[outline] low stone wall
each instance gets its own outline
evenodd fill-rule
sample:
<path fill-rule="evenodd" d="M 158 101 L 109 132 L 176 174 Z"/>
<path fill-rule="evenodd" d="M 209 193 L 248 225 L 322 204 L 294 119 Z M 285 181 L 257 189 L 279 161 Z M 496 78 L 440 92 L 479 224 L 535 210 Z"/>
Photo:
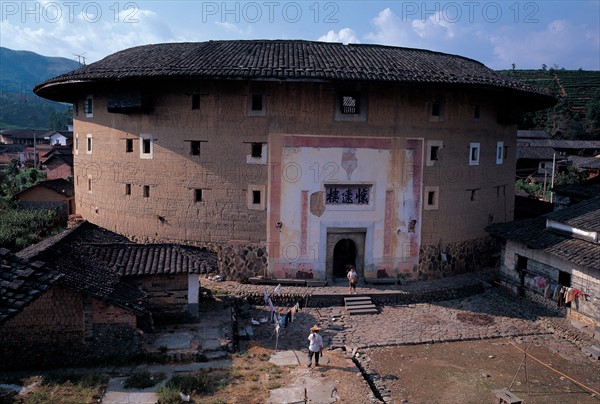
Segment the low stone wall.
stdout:
<path fill-rule="evenodd" d="M 258 245 L 220 245 L 215 247 L 218 257 L 219 273 L 227 280 L 231 280 L 243 282 L 247 282 L 249 278 L 268 275 L 268 259 L 266 246 Z"/>
<path fill-rule="evenodd" d="M 421 246 L 417 273 L 410 279 L 406 277 L 409 280 L 420 280 L 437 279 L 469 272 L 474 272 L 487 267 L 494 267 L 499 259 L 500 247 L 495 239 L 487 237 L 443 245 L 429 245 Z"/>

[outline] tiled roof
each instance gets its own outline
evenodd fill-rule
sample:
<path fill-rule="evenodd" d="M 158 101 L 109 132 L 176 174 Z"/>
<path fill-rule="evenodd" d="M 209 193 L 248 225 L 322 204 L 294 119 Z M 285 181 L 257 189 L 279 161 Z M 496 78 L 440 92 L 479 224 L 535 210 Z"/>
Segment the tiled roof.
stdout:
<path fill-rule="evenodd" d="M 64 275 L 43 266 L 43 263 L 39 262 L 31 263 L 10 253 L 8 249 L 0 248 L 0 324 L 17 314 L 33 301 L 43 294 L 56 282 L 64 276 Z"/>
<path fill-rule="evenodd" d="M 596 176 L 588 180 L 581 184 L 571 184 L 559 185 L 554 187 L 554 190 L 558 195 L 572 197 L 579 199 L 588 199 L 600 195 L 600 176 Z"/>
<path fill-rule="evenodd" d="M 575 167 L 581 168 L 592 169 L 600 169 L 600 158 L 596 157 L 586 157 L 572 156 L 568 156 L 568 160 L 572 161 Z"/>
<path fill-rule="evenodd" d="M 550 139 L 551 135 L 547 132 L 542 130 L 519 130 L 518 129 L 517 134 L 518 139 Z"/>
<path fill-rule="evenodd" d="M 46 81 L 36 86 L 34 92 L 40 96 L 55 99 L 60 98 L 60 91 L 55 91 L 54 86 L 86 82 L 109 81 L 146 78 L 245 79 L 261 80 L 324 81 L 363 81 L 426 85 L 437 84 L 460 85 L 508 90 L 529 96 L 540 104 L 551 107 L 556 101 L 552 96 L 532 87 L 495 72 L 474 60 L 458 56 L 425 50 L 377 45 L 327 43 L 296 40 L 238 40 L 234 41 L 214 41 L 190 43 L 169 43 L 139 46 L 112 54 L 99 61 Z"/>
<path fill-rule="evenodd" d="M 86 261 L 95 262 L 101 262 L 105 266 L 122 276 L 194 273 L 202 274 L 213 272 L 217 265 L 216 260 L 216 255 L 204 249 L 170 244 L 88 244 L 79 246 L 78 251 L 86 256 Z"/>
<path fill-rule="evenodd" d="M 100 242 L 104 241 L 113 242 L 130 242 L 125 238 L 86 222 L 72 228 L 18 252 L 17 256 L 23 259 L 33 259 L 43 261 L 46 266 L 64 275 L 60 281 L 61 285 L 81 293 L 87 293 L 97 298 L 128 309 L 138 314 L 144 313 L 145 294 L 133 285 L 121 280 L 120 276 L 101 265 L 89 265 L 89 258 L 81 254 L 78 248 L 78 242 Z"/>
<path fill-rule="evenodd" d="M 57 178 L 59 179 L 47 180 L 39 183 L 25 190 L 18 193 L 17 195 L 21 194 L 30 190 L 37 187 L 43 187 L 49 189 L 65 196 L 66 197 L 70 197 L 74 196 L 74 184 L 62 178 Z"/>
<path fill-rule="evenodd" d="M 525 245 L 529 248 L 539 250 L 571 262 L 577 265 L 600 270 L 600 245 L 568 236 L 546 229 L 546 220 L 551 219 L 581 229 L 599 231 L 600 227 L 600 196 L 599 196 L 563 210 L 532 219 L 516 221 L 488 226 L 485 230 L 493 235 Z"/>
<path fill-rule="evenodd" d="M 519 142 L 517 145 L 517 159 L 522 159 L 545 160 L 552 160 L 555 155 L 559 158 L 558 154 L 553 148 L 549 147 L 531 147 L 523 145 Z"/>
<path fill-rule="evenodd" d="M 523 145 L 527 145 L 531 147 L 550 147 L 556 149 L 577 149 L 581 150 L 586 149 L 600 149 L 600 140 L 575 140 L 553 139 L 518 139 L 519 144 Z"/>

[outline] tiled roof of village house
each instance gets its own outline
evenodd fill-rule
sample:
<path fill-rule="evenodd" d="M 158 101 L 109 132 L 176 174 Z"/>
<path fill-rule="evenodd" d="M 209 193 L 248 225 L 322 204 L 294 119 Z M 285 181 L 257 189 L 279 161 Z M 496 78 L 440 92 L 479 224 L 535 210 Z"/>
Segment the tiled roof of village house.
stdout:
<path fill-rule="evenodd" d="M 128 283 L 122 281 L 119 275 L 102 266 L 89 266 L 87 258 L 78 251 L 75 241 L 87 240 L 93 242 L 108 240 L 112 242 L 120 241 L 129 242 L 126 238 L 100 228 L 87 222 L 85 222 L 75 227 L 18 252 L 17 256 L 24 259 L 33 259 L 43 261 L 46 266 L 64 275 L 60 281 L 61 285 L 81 293 L 87 293 L 97 298 L 128 309 L 139 314 L 144 313 L 144 304 L 145 294 L 136 287 Z"/>
<path fill-rule="evenodd" d="M 169 244 L 88 244 L 79 246 L 78 251 L 86 256 L 86 260 L 100 262 L 122 276 L 174 274 L 191 273 L 204 274 L 213 272 L 217 266 L 216 259 L 216 254 L 210 252 L 205 249 Z"/>
<path fill-rule="evenodd" d="M 508 90 L 531 96 L 541 104 L 552 106 L 556 101 L 552 96 L 532 87 L 495 72 L 477 61 L 459 56 L 425 50 L 377 45 L 328 43 L 297 40 L 233 40 L 186 43 L 169 43 L 139 46 L 112 54 L 99 61 L 46 81 L 36 86 L 34 92 L 43 97 L 58 99 L 66 96 L 58 90 L 66 84 L 148 78 L 246 79 L 260 80 L 345 81 L 366 81 L 426 85 L 437 84 L 460 85 Z"/>
<path fill-rule="evenodd" d="M 550 254 L 571 262 L 577 265 L 600 270 L 600 245 L 561 234 L 546 228 L 546 218 L 580 229 L 591 231 L 600 231 L 600 195 L 589 200 L 560 211 L 541 216 L 536 218 L 491 225 L 485 229 L 493 235 L 525 245 L 529 248 L 543 251 Z"/>
<path fill-rule="evenodd" d="M 524 146 L 517 142 L 517 159 L 523 159 L 546 160 L 552 160 L 555 155 L 558 160 L 562 157 L 552 148 L 550 147 L 534 147 Z"/>
<path fill-rule="evenodd" d="M 34 188 L 39 187 L 43 187 L 51 190 L 63 195 L 68 198 L 74 196 L 74 184 L 62 178 L 57 178 L 59 179 L 47 180 L 39 183 L 29 188 L 18 193 L 17 195 L 24 193 Z"/>
<path fill-rule="evenodd" d="M 17 314 L 33 301 L 44 293 L 56 282 L 65 275 L 44 267 L 42 262 L 37 261 L 32 263 L 15 255 L 11 254 L 9 250 L 0 247 L 0 324 Z"/>

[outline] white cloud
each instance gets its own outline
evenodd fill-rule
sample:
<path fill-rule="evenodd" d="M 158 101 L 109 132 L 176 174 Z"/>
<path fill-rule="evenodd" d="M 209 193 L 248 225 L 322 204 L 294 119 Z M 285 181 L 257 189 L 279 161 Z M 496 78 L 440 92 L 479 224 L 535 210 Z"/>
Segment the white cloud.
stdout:
<path fill-rule="evenodd" d="M 598 27 L 590 27 L 583 25 L 576 25 L 564 20 L 555 20 L 546 25 L 542 30 L 524 33 L 519 31 L 508 29 L 507 27 L 488 36 L 489 41 L 493 47 L 493 52 L 495 59 L 492 64 L 494 68 L 508 68 L 514 62 L 518 68 L 541 68 L 543 63 L 551 67 L 555 64 L 568 69 L 576 69 L 582 67 L 586 69 L 600 69 L 600 61 L 598 57 L 600 46 L 600 33 Z"/>
<path fill-rule="evenodd" d="M 349 28 L 343 28 L 336 32 L 332 30 L 328 31 L 327 34 L 323 35 L 319 37 L 318 41 L 327 42 L 340 42 L 345 44 L 352 43 L 361 43 L 357 36 L 353 30 Z"/>

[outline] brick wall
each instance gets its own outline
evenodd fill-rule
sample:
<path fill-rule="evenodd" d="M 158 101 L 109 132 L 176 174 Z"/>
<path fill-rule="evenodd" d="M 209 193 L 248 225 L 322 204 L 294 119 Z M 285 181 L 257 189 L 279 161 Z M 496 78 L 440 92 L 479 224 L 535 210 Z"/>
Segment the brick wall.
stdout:
<path fill-rule="evenodd" d="M 363 137 L 417 138 L 442 142 L 438 160 L 431 166 L 423 166 L 423 187 L 439 187 L 439 207 L 422 211 L 421 246 L 427 248 L 451 246 L 485 237 L 484 227 L 491 223 L 512 220 L 513 214 L 516 126 L 498 124 L 496 101 L 487 93 L 474 90 L 461 92 L 432 88 L 408 88 L 373 85 L 363 87 L 368 99 L 367 122 L 341 122 L 334 119 L 336 88 L 330 84 L 273 83 L 262 86 L 266 111 L 265 116 L 248 116 L 248 95 L 252 93 L 252 84 L 241 82 L 170 82 L 168 88 L 155 86 L 154 111 L 149 114 L 111 114 L 106 111 L 108 88 L 94 91 L 94 117 L 86 118 L 81 105 L 74 121 L 79 146 L 74 155 L 77 211 L 87 220 L 141 242 L 156 241 L 184 242 L 199 245 L 242 246 L 263 246 L 267 238 L 267 211 L 248 208 L 248 189 L 250 185 L 268 186 L 270 176 L 282 176 L 282 169 L 275 161 L 264 164 L 247 164 L 252 142 L 268 142 L 272 134 Z M 234 270 L 227 265 L 220 268 L 239 278 L 263 272 L 266 267 L 233 257 L 241 266 Z M 433 123 L 429 118 L 429 103 L 433 98 L 442 99 L 444 104 L 443 120 Z M 142 158 L 140 140 L 141 134 L 153 136 L 151 158 Z M 478 165 L 469 165 L 469 145 L 474 142 L 480 143 L 480 161 Z M 496 142 L 504 142 L 507 152 L 502 164 L 496 164 Z M 200 141 L 200 155 L 190 155 L 191 140 Z M 192 110 L 192 93 L 200 93 L 200 110 Z M 133 140 L 133 152 L 126 152 L 126 139 Z M 195 189 L 202 189 L 202 201 L 195 201 Z M 93 139 L 91 152 L 86 151 L 87 135 Z M 306 175 L 314 174 L 314 167 L 301 167 Z M 475 104 L 480 107 L 480 118 L 474 118 Z M 127 183 L 131 192 L 126 195 Z"/>
<path fill-rule="evenodd" d="M 0 370 L 34 367 L 53 367 L 71 364 L 89 364 L 93 361 L 108 357 L 122 357 L 126 354 L 134 354 L 140 350 L 135 325 L 135 316 L 124 310 L 115 308 L 90 298 L 84 298 L 79 294 L 70 290 L 55 286 L 34 301 L 20 313 L 0 326 Z M 94 323 L 86 321 L 86 306 L 92 307 Z M 89 327 L 90 333 L 85 332 Z"/>

